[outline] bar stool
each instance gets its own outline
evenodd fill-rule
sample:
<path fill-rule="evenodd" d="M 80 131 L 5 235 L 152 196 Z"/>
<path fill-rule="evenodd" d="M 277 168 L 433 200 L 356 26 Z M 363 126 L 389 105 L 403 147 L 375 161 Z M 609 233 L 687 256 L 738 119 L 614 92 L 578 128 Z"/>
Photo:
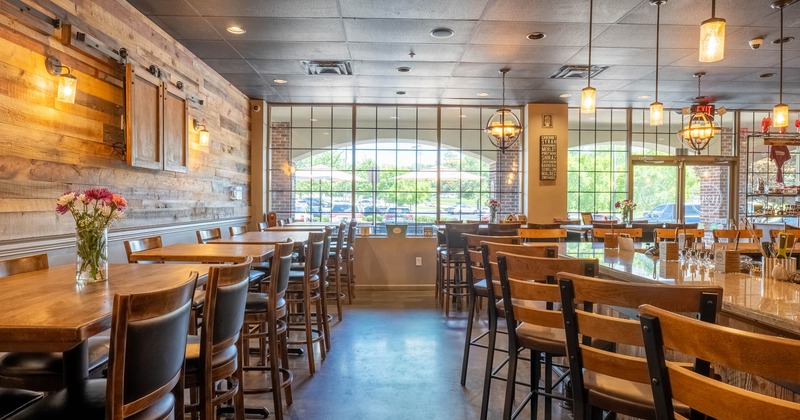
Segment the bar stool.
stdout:
<path fill-rule="evenodd" d="M 344 295 L 341 288 L 343 280 L 345 276 L 343 266 L 343 258 L 344 236 L 347 226 L 346 222 L 341 222 L 339 226 L 336 240 L 331 242 L 330 250 L 327 259 L 327 266 L 329 283 L 328 287 L 333 286 L 335 290 L 327 293 L 326 299 L 332 299 L 336 302 L 338 320 L 342 322 L 343 316 L 343 310 L 342 303 Z"/>
<path fill-rule="evenodd" d="M 446 249 L 441 254 L 441 262 L 443 271 L 443 275 L 441 279 L 441 295 L 444 301 L 445 315 L 449 316 L 450 303 L 451 299 L 455 299 L 460 308 L 461 297 L 468 297 L 468 286 L 462 274 L 465 269 L 465 252 L 466 242 L 461 234 L 478 234 L 479 223 L 448 223 L 445 225 Z"/>
<path fill-rule="evenodd" d="M 342 250 L 343 258 L 343 271 L 347 284 L 346 291 L 347 289 L 348 304 L 352 304 L 352 301 L 355 297 L 355 284 L 354 261 L 355 253 L 354 247 L 356 236 L 355 236 L 358 223 L 356 220 L 351 220 L 349 223 L 347 235 L 347 240 L 343 246 Z"/>
<path fill-rule="evenodd" d="M 517 231 L 520 227 L 521 223 L 516 222 L 514 223 L 488 223 L 488 232 L 489 236 L 519 236 Z"/>
<path fill-rule="evenodd" d="M 251 266 L 252 269 L 249 274 L 250 283 L 257 288 L 259 282 L 268 280 L 269 267 L 269 263 L 254 262 Z M 212 229 L 196 230 L 196 236 L 199 244 L 207 244 L 210 240 L 222 239 L 222 233 L 220 228 L 210 228 Z M 238 227 L 230 227 L 232 237 L 234 231 L 238 232 L 237 234 L 245 233 L 247 230 L 246 226 L 242 226 Z"/>
<path fill-rule="evenodd" d="M 325 232 L 311 232 L 309 236 L 305 257 L 305 265 L 303 271 L 292 270 L 290 274 L 289 286 L 286 297 L 289 308 L 289 331 L 300 331 L 304 333 L 305 340 L 294 340 L 290 339 L 289 344 L 306 344 L 310 376 L 316 372 L 314 352 L 314 343 L 320 343 L 320 354 L 323 361 L 326 356 L 324 319 L 322 303 L 324 298 L 321 292 L 321 272 L 325 261 L 324 257 L 328 252 L 324 252 Z M 316 314 L 316 330 L 312 324 L 312 307 Z M 303 322 L 296 322 L 291 319 L 301 317 Z"/>

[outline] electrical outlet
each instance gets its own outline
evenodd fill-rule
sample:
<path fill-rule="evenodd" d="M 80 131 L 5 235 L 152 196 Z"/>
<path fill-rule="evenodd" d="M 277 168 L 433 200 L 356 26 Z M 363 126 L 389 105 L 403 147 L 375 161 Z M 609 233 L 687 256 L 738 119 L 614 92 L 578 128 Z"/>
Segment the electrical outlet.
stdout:
<path fill-rule="evenodd" d="M 415 262 L 417 267 L 421 267 L 422 265 L 422 257 L 416 257 Z"/>

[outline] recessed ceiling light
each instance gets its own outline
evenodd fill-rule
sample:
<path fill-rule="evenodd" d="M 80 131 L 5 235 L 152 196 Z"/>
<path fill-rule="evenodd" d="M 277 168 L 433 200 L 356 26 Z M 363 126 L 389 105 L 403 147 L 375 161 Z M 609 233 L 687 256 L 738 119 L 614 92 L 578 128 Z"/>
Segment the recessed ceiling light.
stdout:
<path fill-rule="evenodd" d="M 410 72 L 411 70 L 411 68 L 406 66 L 400 66 L 402 67 L 397 67 L 396 71 L 403 73 Z"/>
<path fill-rule="evenodd" d="M 226 28 L 228 32 L 233 34 L 240 35 L 246 33 L 246 31 L 244 28 L 237 26 L 230 26 Z"/>
<path fill-rule="evenodd" d="M 649 99 L 650 97 L 650 95 L 641 95 L 636 98 L 640 99 Z"/>
<path fill-rule="evenodd" d="M 449 28 L 441 27 L 442 28 L 437 28 L 431 31 L 430 34 L 433 38 L 443 39 L 451 37 L 455 34 L 453 30 Z"/>
<path fill-rule="evenodd" d="M 284 84 L 288 83 L 287 80 L 281 79 L 273 79 L 273 82 L 277 84 Z"/>
<path fill-rule="evenodd" d="M 569 93 L 564 93 L 559 95 L 560 98 L 567 98 L 573 96 Z"/>
<path fill-rule="evenodd" d="M 316 122 L 319 120 L 315 118 L 311 118 L 310 121 L 312 122 Z"/>
<path fill-rule="evenodd" d="M 763 73 L 758 76 L 761 78 L 770 78 L 775 76 L 775 73 L 771 73 L 770 72 L 766 73 Z"/>
<path fill-rule="evenodd" d="M 489 93 L 485 92 L 480 92 L 476 95 L 483 97 L 489 96 Z"/>
<path fill-rule="evenodd" d="M 467 115 L 463 114 L 461 114 L 460 117 L 463 118 L 467 118 Z"/>
<path fill-rule="evenodd" d="M 794 40 L 794 37 L 788 36 L 787 37 L 779 38 L 776 39 L 772 41 L 772 44 L 784 44 L 790 42 Z"/>
<path fill-rule="evenodd" d="M 396 94 L 399 95 L 404 95 L 407 93 L 404 91 L 396 91 Z"/>
<path fill-rule="evenodd" d="M 532 32 L 528 34 L 527 33 L 526 38 L 530 40 L 538 40 L 542 39 L 546 37 L 546 33 L 540 32 Z"/>
<path fill-rule="evenodd" d="M 395 116 L 391 116 L 388 118 L 393 119 L 397 119 L 400 117 Z"/>

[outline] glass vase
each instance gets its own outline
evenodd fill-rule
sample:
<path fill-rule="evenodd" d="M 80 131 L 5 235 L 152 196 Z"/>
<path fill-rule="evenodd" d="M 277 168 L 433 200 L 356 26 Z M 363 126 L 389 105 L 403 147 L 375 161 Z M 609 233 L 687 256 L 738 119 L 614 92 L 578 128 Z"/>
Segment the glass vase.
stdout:
<path fill-rule="evenodd" d="M 491 211 L 490 209 L 490 223 L 498 223 L 498 214 L 497 210 L 492 209 Z"/>
<path fill-rule="evenodd" d="M 108 281 L 108 244 L 107 240 L 108 232 L 108 228 L 85 227 L 87 228 L 76 228 L 76 280 L 78 284 Z"/>

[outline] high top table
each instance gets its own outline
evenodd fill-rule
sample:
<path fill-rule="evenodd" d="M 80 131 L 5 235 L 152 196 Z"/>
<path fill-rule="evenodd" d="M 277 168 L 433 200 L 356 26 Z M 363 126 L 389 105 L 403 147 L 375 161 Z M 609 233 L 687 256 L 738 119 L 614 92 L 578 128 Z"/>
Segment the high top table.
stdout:
<path fill-rule="evenodd" d="M 186 281 L 192 272 L 199 272 L 202 276 L 198 283 L 203 284 L 207 276 L 207 266 L 192 264 L 109 264 L 109 281 L 78 286 L 75 279 L 75 265 L 71 264 L 4 277 L 0 291 L 0 351 L 33 352 L 64 352 L 64 378 L 68 389 L 73 389 L 88 377 L 88 347 L 85 341 L 90 337 L 110 328 L 114 295 L 146 292 L 175 287 Z"/>
<path fill-rule="evenodd" d="M 129 257 L 131 261 L 156 261 L 163 262 L 168 261 L 218 263 L 243 263 L 250 255 L 254 262 L 268 261 L 274 254 L 274 245 L 254 244 L 211 244 L 181 243 L 132 253 Z"/>

